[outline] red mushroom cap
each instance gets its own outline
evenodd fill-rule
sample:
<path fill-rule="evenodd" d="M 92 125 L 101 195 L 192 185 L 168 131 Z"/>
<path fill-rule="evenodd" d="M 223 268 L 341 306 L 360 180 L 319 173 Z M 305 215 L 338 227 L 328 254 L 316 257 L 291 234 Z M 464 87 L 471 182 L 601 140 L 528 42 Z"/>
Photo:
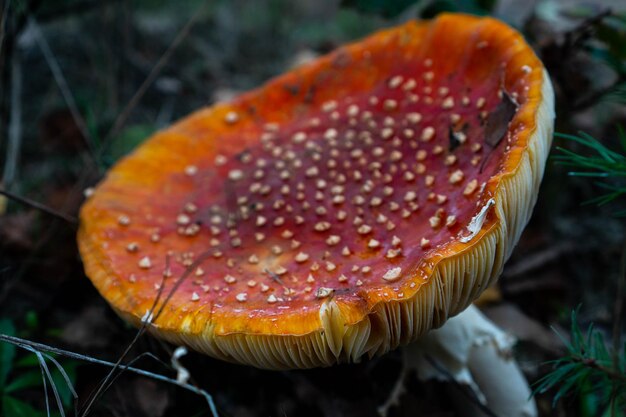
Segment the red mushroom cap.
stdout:
<path fill-rule="evenodd" d="M 151 308 L 162 284 L 166 293 L 193 267 L 149 329 L 152 333 L 176 343 L 183 343 L 217 358 L 268 368 L 314 367 L 379 354 L 413 340 L 469 305 L 499 274 L 532 211 L 551 139 L 553 98 L 549 79 L 540 61 L 517 32 L 495 19 L 446 14 L 430 22 L 413 22 L 378 33 L 285 74 L 229 103 L 202 109 L 156 135 L 114 167 L 82 208 L 78 241 L 88 277 L 118 313 L 138 326 Z"/>

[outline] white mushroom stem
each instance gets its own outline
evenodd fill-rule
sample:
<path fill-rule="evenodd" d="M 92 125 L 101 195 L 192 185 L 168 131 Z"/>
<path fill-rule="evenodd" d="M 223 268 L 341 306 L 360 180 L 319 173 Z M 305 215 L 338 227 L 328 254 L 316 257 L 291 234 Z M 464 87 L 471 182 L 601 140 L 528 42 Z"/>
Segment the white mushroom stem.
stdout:
<path fill-rule="evenodd" d="M 392 405 L 396 404 L 404 389 L 403 380 L 410 370 L 415 370 L 421 380 L 435 379 L 448 380 L 452 377 L 459 383 L 470 387 L 477 400 L 496 415 L 510 417 L 537 417 L 537 410 L 534 400 L 530 397 L 531 391 L 525 378 L 514 360 L 512 350 L 515 340 L 497 327 L 473 305 L 463 312 L 448 321 L 439 329 L 431 331 L 415 343 L 404 348 L 404 367 L 399 380 L 386 403 L 379 408 L 380 414 L 384 416 Z M 458 408 L 460 415 L 470 417 L 482 417 L 488 415 L 456 389 L 450 393 L 456 397 L 453 402 Z"/>

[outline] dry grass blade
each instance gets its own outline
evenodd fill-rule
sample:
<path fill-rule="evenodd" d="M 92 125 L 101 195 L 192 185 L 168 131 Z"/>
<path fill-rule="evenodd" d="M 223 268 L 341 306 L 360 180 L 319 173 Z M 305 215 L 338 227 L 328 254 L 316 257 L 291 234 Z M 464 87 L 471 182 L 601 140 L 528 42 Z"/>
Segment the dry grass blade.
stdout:
<path fill-rule="evenodd" d="M 2 7 L 3 11 L 2 12 L 2 16 L 0 19 L 0 56 L 2 55 L 2 51 L 4 46 L 4 42 L 6 31 L 6 24 L 11 1 L 7 0 L 6 4 L 5 5 L 3 1 Z"/>
<path fill-rule="evenodd" d="M 13 55 L 11 64 L 11 91 L 10 95 L 11 103 L 10 117 L 8 129 L 8 138 L 5 163 L 3 174 L 3 183 L 8 186 L 13 183 L 16 177 L 22 138 L 22 71 L 20 57 L 18 48 Z"/>
<path fill-rule="evenodd" d="M 50 406 L 48 396 L 47 382 L 47 378 L 44 370 L 42 366 L 40 364 L 41 378 L 42 376 L 43 386 L 44 395 L 46 410 L 47 416 L 50 417 Z"/>
<path fill-rule="evenodd" d="M 90 395 L 85 405 L 79 415 L 84 417 L 88 415 L 92 408 L 98 400 L 108 389 L 116 377 L 117 379 L 116 372 L 121 369 L 122 371 L 125 369 L 122 363 L 141 336 L 145 333 L 147 325 L 153 322 L 153 313 L 162 295 L 164 286 L 163 284 L 165 277 L 162 282 L 156 297 L 150 309 L 142 320 L 142 325 L 124 351 L 120 356 L 107 375 L 103 379 L 96 389 Z"/>
<path fill-rule="evenodd" d="M 613 327 L 612 331 L 613 347 L 613 362 L 615 368 L 619 369 L 619 352 L 621 345 L 623 304 L 625 295 L 624 292 L 624 288 L 626 284 L 626 243 L 623 247 L 620 262 L 620 266 L 616 292 L 616 296 L 613 314 Z"/>
<path fill-rule="evenodd" d="M 36 356 L 39 362 L 41 369 L 44 371 L 46 378 L 50 384 L 57 406 L 59 412 L 61 417 L 65 417 L 65 413 L 63 405 L 57 388 L 52 377 L 52 375 L 43 356 L 41 352 L 33 350 L 33 352 Z M 46 410 L 50 416 L 49 409 Z"/>
<path fill-rule="evenodd" d="M 2 195 L 21 204 L 34 208 L 52 216 L 60 219 L 74 226 L 78 225 L 78 219 L 70 215 L 65 214 L 51 208 L 41 203 L 35 201 L 15 194 L 1 188 L 0 189 L 0 195 Z"/>
<path fill-rule="evenodd" d="M 27 340 L 17 337 L 0 334 L 0 341 L 12 344 L 20 348 L 43 355 L 43 352 L 52 353 L 61 356 L 103 366 L 112 367 L 120 367 L 125 371 L 133 373 L 159 381 L 166 382 L 180 387 L 186 390 L 203 397 L 206 400 L 213 417 L 219 417 L 216 407 L 210 394 L 204 390 L 193 385 L 156 373 L 132 366 L 131 366 L 139 357 L 127 364 L 119 364 L 95 358 L 89 356 Z M 42 368 L 42 375 L 46 374 Z M 44 378 L 44 387 L 46 383 Z M 140 357 L 146 356 L 142 354 Z M 148 353 L 147 356 L 152 356 Z"/>
<path fill-rule="evenodd" d="M 201 3 L 195 12 L 186 24 L 179 32 L 171 44 L 159 59 L 143 82 L 117 118 L 113 126 L 106 137 L 109 138 L 118 133 L 128 118 L 133 109 L 135 108 L 150 86 L 155 80 L 174 52 L 181 43 L 187 36 L 198 20 L 208 2 L 206 1 Z"/>
<path fill-rule="evenodd" d="M 53 357 L 38 350 L 31 346 L 27 345 L 15 344 L 18 346 L 33 353 L 36 357 L 39 364 L 42 377 L 42 383 L 44 390 L 44 395 L 47 415 L 50 416 L 50 406 L 48 396 L 48 383 L 49 383 L 53 393 L 59 414 L 63 417 L 65 417 L 65 412 L 61 398 L 58 389 L 48 366 L 46 359 L 52 362 L 57 368 L 63 377 L 69 389 L 75 400 L 79 397 L 78 396 L 71 382 L 69 377 L 61 365 Z"/>
<path fill-rule="evenodd" d="M 147 325 L 152 325 L 158 318 L 171 298 L 181 285 L 198 266 L 212 254 L 210 251 L 206 251 L 197 258 L 184 272 L 172 287 L 163 302 L 159 304 L 163 293 L 165 277 L 163 279 L 156 297 L 151 307 L 142 319 L 142 325 L 137 332 L 133 339 L 126 348 L 111 370 L 105 377 L 95 391 L 90 397 L 80 415 L 83 417 L 87 416 L 93 406 L 97 401 L 111 385 L 112 381 L 116 378 L 115 374 L 118 369 L 126 370 L 122 363 L 129 353 L 132 348 L 147 329 Z M 169 268 L 169 258 L 166 258 L 166 269 Z"/>
<path fill-rule="evenodd" d="M 44 357 L 55 365 L 57 369 L 63 378 L 69 389 L 74 399 L 78 399 L 78 395 L 73 385 L 69 376 L 65 370 L 61 365 L 54 357 L 50 356 L 51 355 L 44 354 Z"/>
<path fill-rule="evenodd" d="M 67 82 L 59 64 L 34 17 L 28 17 L 29 24 L 33 29 L 33 33 L 36 41 L 41 50 L 48 65 L 63 96 L 73 118 L 81 134 L 85 141 L 86 146 L 94 166 L 101 172 L 101 166 L 99 162 L 99 158 L 95 143 L 80 112 Z"/>

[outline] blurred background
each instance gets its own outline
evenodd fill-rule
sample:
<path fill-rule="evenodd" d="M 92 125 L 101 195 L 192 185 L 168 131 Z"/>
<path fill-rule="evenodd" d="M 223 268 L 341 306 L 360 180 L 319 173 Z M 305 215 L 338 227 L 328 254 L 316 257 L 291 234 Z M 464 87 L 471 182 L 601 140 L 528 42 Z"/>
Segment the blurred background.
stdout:
<path fill-rule="evenodd" d="M 377 30 L 416 18 L 430 18 L 446 10 L 498 17 L 521 31 L 547 66 L 557 93 L 557 121 L 555 145 L 575 153 L 554 150 L 555 159 L 549 161 L 536 211 L 500 281 L 482 307 L 485 313 L 519 340 L 515 355 L 531 384 L 555 373 L 546 360 L 570 360 L 573 354 L 552 329 L 569 339 L 573 311 L 578 311 L 574 325 L 585 332 L 591 323 L 610 349 L 623 333 L 624 226 L 626 159 L 626 135 L 618 128 L 626 119 L 626 2 L 618 0 L 445 0 L 209 0 L 53 0 L 0 0 L 0 181 L 4 189 L 75 217 L 86 189 L 97 182 L 107 168 L 157 130 L 200 107 L 231 98 L 296 65 Z M 114 362 L 137 333 L 114 315 L 83 274 L 75 243 L 74 226 L 17 201 L 0 197 L 0 331 Z M 212 395 L 222 416 L 376 416 L 400 373 L 400 355 L 396 352 L 359 364 L 302 372 L 269 372 L 223 363 L 191 352 L 181 361 L 192 370 L 193 381 Z M 537 397 L 540 416 L 625 416 L 623 407 L 606 407 L 609 399 L 626 395 L 626 360 L 607 363 L 614 375 L 599 373 L 596 358 L 588 370 L 583 363 L 567 391 L 562 389 L 570 380 L 565 374 Z M 96 416 L 208 416 L 206 401 L 200 396 L 155 380 L 123 373 L 89 412 Z M 47 416 L 42 375 L 36 355 L 0 342 L 0 414 L 7 416 Z M 391 416 L 456 416 L 458 412 L 448 399 L 449 382 L 421 382 L 411 375 L 398 405 L 389 410 Z M 64 377 L 76 385 L 79 409 L 99 385 L 108 368 L 56 355 L 66 374 L 51 365 L 50 371 L 65 412 L 73 416 L 75 404 Z M 133 347 L 132 357 L 148 351 L 169 363 L 172 347 L 145 336 Z M 174 375 L 167 367 L 145 357 L 137 364 L 159 373 Z M 571 171 L 599 170 L 606 175 L 592 178 L 568 175 Z M 609 155 L 614 164 L 591 163 L 596 155 Z M 49 401 L 55 401 L 48 385 Z"/>

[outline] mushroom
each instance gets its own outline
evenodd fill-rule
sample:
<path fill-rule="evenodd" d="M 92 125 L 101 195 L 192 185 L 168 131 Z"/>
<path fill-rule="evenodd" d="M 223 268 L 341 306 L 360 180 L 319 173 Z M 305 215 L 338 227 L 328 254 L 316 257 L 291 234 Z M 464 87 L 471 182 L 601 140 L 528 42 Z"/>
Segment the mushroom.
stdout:
<path fill-rule="evenodd" d="M 423 382 L 432 379 L 448 381 L 452 379 L 460 386 L 465 386 L 469 390 L 450 390 L 450 398 L 460 416 L 479 417 L 490 415 L 513 417 L 537 417 L 536 403 L 531 399 L 531 391 L 525 378 L 515 361 L 512 349 L 515 342 L 514 338 L 500 329 L 482 314 L 475 305 L 470 305 L 467 309 L 449 320 L 440 328 L 432 330 L 415 342 L 405 347 L 402 353 L 403 364 L 400 374 L 387 399 L 378 409 L 380 415 L 384 417 L 388 414 L 389 409 L 396 405 L 405 390 L 405 381 L 412 370 Z M 484 412 L 486 407 L 492 414 Z"/>
<path fill-rule="evenodd" d="M 312 368 L 378 355 L 415 340 L 463 310 L 498 277 L 533 209 L 550 144 L 553 125 L 553 94 L 546 70 L 519 33 L 494 19 L 444 13 L 432 21 L 411 22 L 375 34 L 293 70 L 231 101 L 198 111 L 157 134 L 112 168 L 81 209 L 78 241 L 87 276 L 120 316 L 139 326 L 149 314 L 157 294 L 179 285 L 149 329 L 152 334 L 224 360 L 273 369 Z"/>

